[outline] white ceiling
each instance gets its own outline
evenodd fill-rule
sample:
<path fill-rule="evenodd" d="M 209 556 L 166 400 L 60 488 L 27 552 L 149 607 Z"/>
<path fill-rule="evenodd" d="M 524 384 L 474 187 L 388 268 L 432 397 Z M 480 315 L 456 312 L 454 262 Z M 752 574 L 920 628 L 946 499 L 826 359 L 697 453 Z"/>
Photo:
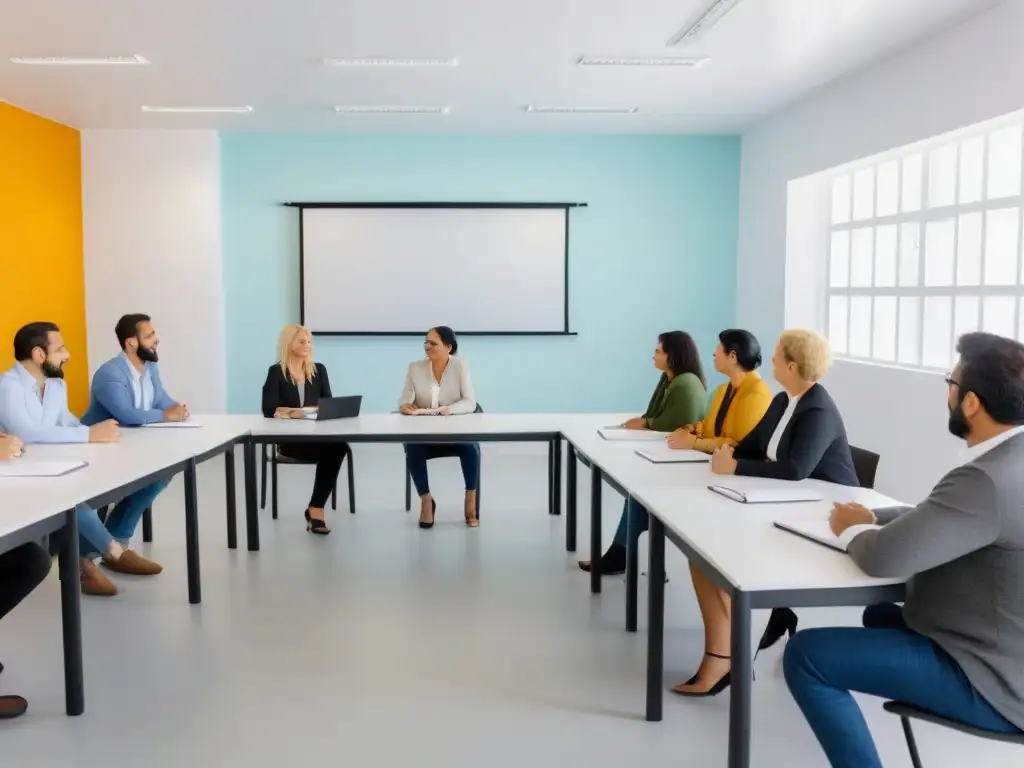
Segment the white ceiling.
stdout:
<path fill-rule="evenodd" d="M 711 0 L 229 0 L 0 0 L 0 99 L 79 128 L 217 128 L 229 130 L 271 130 L 520 132 L 529 131 L 734 132 L 834 79 L 995 4 L 1001 0 L 745 0 L 696 43 L 665 48 L 669 37 Z M 713 60 L 702 69 L 576 67 L 579 55 L 618 56 L 708 55 Z M 330 69 L 319 63 L 324 57 L 458 57 L 457 69 Z M 142 55 L 152 63 L 144 67 L 49 67 L 13 65 L 11 55 Z M 335 105 L 449 105 L 448 115 L 338 115 Z M 250 115 L 143 115 L 141 105 L 252 105 Z M 522 107 L 529 105 L 636 106 L 639 112 L 626 115 L 549 115 L 525 113 Z"/>

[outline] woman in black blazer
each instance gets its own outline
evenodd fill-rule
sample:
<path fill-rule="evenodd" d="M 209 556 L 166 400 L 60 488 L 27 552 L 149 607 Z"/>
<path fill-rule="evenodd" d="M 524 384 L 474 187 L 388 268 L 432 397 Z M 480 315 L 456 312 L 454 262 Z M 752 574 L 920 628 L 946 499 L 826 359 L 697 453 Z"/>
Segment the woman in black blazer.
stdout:
<path fill-rule="evenodd" d="M 326 366 L 313 361 L 312 337 L 308 330 L 298 325 L 287 325 L 281 333 L 278 348 L 278 362 L 270 367 L 262 390 L 262 412 L 266 418 L 304 418 L 307 413 L 316 409 L 321 398 L 332 397 Z M 308 532 L 323 535 L 331 533 L 324 520 L 326 503 L 335 485 L 347 448 L 345 443 L 333 442 L 329 443 L 285 443 L 278 448 L 283 456 L 306 462 L 315 462 L 316 468 L 313 490 L 305 515 Z"/>
<path fill-rule="evenodd" d="M 761 421 L 738 445 L 719 448 L 712 457 L 711 468 L 715 474 L 752 476 L 797 481 L 811 478 L 848 486 L 859 486 L 843 420 L 833 400 L 818 382 L 826 373 L 830 363 L 829 343 L 817 334 L 801 330 L 787 330 L 781 335 L 772 357 L 773 375 L 784 391 L 775 397 Z M 730 685 L 731 607 L 728 595 L 691 565 L 705 625 L 706 654 L 696 676 L 672 691 L 687 696 L 717 695 Z M 797 626 L 797 616 L 791 609 L 773 609 L 767 628 L 759 642 L 759 651 L 773 645 L 785 634 L 793 635 Z"/>

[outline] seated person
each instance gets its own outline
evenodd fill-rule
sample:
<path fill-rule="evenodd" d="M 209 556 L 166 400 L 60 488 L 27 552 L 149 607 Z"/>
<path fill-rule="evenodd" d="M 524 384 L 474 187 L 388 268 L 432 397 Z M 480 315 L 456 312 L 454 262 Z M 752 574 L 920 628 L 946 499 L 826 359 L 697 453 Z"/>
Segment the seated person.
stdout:
<path fill-rule="evenodd" d="M 718 448 L 712 457 L 712 472 L 723 475 L 741 475 L 799 481 L 809 477 L 849 486 L 858 485 L 844 424 L 835 404 L 819 381 L 826 374 L 830 361 L 829 343 L 817 334 L 801 330 L 787 330 L 782 333 L 772 356 L 773 375 L 784 391 L 775 397 L 760 423 L 734 448 L 728 444 Z M 695 677 L 671 690 L 683 696 L 699 697 L 716 695 L 730 686 L 731 603 L 728 595 L 691 564 L 691 571 L 705 628 L 705 655 Z M 770 647 L 788 632 L 791 636 L 796 629 L 797 617 L 789 608 L 773 610 L 758 650 Z"/>
<path fill-rule="evenodd" d="M 454 331 L 445 325 L 429 329 L 424 342 L 425 358 L 409 365 L 400 402 L 400 412 L 409 416 L 424 411 L 444 416 L 473 413 L 477 406 L 468 364 L 457 356 L 458 342 Z M 475 443 L 430 444 L 411 443 L 404 446 L 410 473 L 421 503 L 419 527 L 425 529 L 433 528 L 436 504 L 430 492 L 427 465 L 428 458 L 459 457 L 465 484 L 464 513 L 466 525 L 472 528 L 478 527 L 479 523 L 476 514 L 476 500 L 480 468 L 480 447 Z"/>
<path fill-rule="evenodd" d="M 326 367 L 322 364 L 314 362 L 312 335 L 305 327 L 293 324 L 285 326 L 279 337 L 278 350 L 278 361 L 269 368 L 262 392 L 262 412 L 266 418 L 304 418 L 307 412 L 316 410 L 321 399 L 333 397 Z M 345 442 L 312 442 L 308 443 L 284 443 L 277 448 L 282 456 L 305 462 L 314 462 L 316 467 L 313 487 L 309 503 L 304 515 L 309 533 L 326 536 L 332 530 L 325 524 L 325 507 L 337 482 L 337 477 L 348 448 Z"/>
<path fill-rule="evenodd" d="M 0 554 L 0 621 L 8 614 L 44 580 L 51 568 L 52 558 L 43 548 L 36 544 L 29 543 Z M 21 716 L 27 709 L 27 702 L 23 697 L 12 695 L 0 696 L 0 719 L 11 719 Z M 15 436 L 0 434 L 0 461 L 16 460 L 21 454 L 23 442 Z M 4 670 L 0 664 L 0 673 Z"/>
<path fill-rule="evenodd" d="M 831 529 L 847 546 L 849 555 L 869 577 L 908 578 L 904 606 L 873 606 L 864 612 L 864 628 L 831 628 L 803 630 L 790 641 L 783 658 L 786 682 L 828 758 L 835 768 L 881 768 L 882 764 L 865 721 L 851 691 L 892 699 L 989 732 L 1018 733 L 1024 729 L 1024 475 L 1024 344 L 982 332 L 961 336 L 958 346 L 960 360 L 948 379 L 948 423 L 951 434 L 967 442 L 967 462 L 947 473 L 923 502 L 911 509 L 870 510 L 855 504 L 836 504 L 831 517 Z"/>
<path fill-rule="evenodd" d="M 653 358 L 655 369 L 662 372 L 644 415 L 629 419 L 623 426 L 630 429 L 670 432 L 688 424 L 692 424 L 703 418 L 707 397 L 706 384 L 697 346 L 689 334 L 680 330 L 660 334 Z M 642 533 L 647 530 L 649 520 L 647 510 L 635 501 L 627 498 L 612 544 L 602 556 L 600 566 L 602 575 L 622 574 L 626 569 L 627 544 L 637 541 Z M 585 560 L 578 563 L 579 567 L 586 572 L 591 571 L 591 561 Z"/>
<path fill-rule="evenodd" d="M 63 379 L 63 367 L 70 356 L 57 326 L 53 323 L 37 322 L 25 326 L 16 333 L 14 341 L 15 366 L 0 376 L 0 429 L 29 443 L 56 443 L 115 442 L 121 439 L 117 423 L 111 420 L 88 426 L 82 425 L 68 410 L 66 385 Z M 127 547 L 127 541 L 118 542 L 93 510 L 80 504 L 77 508 L 80 542 L 82 591 L 88 595 L 109 596 L 117 594 L 116 586 L 93 565 L 92 560 L 100 556 L 104 565 L 111 570 L 132 575 L 156 575 L 163 569 Z M 158 492 L 153 485 L 136 492 L 145 510 Z"/>
<path fill-rule="evenodd" d="M 115 334 L 123 353 L 100 366 L 93 377 L 90 406 L 80 421 L 89 426 L 112 420 L 123 426 L 137 427 L 146 424 L 165 421 L 174 422 L 186 420 L 188 415 L 187 407 L 174 401 L 164 390 L 157 366 L 159 341 L 149 316 L 142 314 L 130 314 L 122 317 L 115 327 Z M 146 509 L 151 507 L 156 498 L 168 486 L 169 480 L 161 480 L 119 501 L 108 515 L 105 525 L 117 540 L 126 548 Z"/>

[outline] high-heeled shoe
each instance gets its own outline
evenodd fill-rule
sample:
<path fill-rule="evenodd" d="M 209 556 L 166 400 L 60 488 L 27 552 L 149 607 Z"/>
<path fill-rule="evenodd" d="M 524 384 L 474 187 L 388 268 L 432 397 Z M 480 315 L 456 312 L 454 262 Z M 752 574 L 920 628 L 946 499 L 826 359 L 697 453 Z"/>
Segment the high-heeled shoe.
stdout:
<path fill-rule="evenodd" d="M 436 515 L 436 501 L 432 499 L 431 518 L 429 522 L 425 522 L 420 520 L 418 524 L 421 529 L 431 529 L 434 524 L 434 519 Z"/>
<path fill-rule="evenodd" d="M 332 531 L 327 526 L 323 519 L 313 518 L 310 514 L 308 508 L 305 512 L 305 519 L 307 523 L 306 531 L 318 535 L 328 535 Z"/>
<path fill-rule="evenodd" d="M 758 651 L 764 650 L 771 647 L 786 634 L 791 638 L 798 628 L 798 616 L 790 608 L 777 608 L 772 610 L 768 624 L 759 642 Z"/>
<path fill-rule="evenodd" d="M 467 505 L 465 512 L 465 522 L 467 527 L 474 528 L 479 527 L 479 520 L 476 516 L 475 502 L 471 505 Z"/>
<path fill-rule="evenodd" d="M 675 688 L 670 689 L 671 692 L 680 696 L 694 698 L 712 697 L 718 695 L 730 687 L 731 683 L 731 671 L 724 674 L 715 684 L 705 691 L 686 691 Z M 719 659 L 729 660 L 731 657 L 705 651 L 705 655 Z M 693 685 L 696 681 L 698 675 L 694 675 L 690 680 L 683 684 L 685 686 Z"/>

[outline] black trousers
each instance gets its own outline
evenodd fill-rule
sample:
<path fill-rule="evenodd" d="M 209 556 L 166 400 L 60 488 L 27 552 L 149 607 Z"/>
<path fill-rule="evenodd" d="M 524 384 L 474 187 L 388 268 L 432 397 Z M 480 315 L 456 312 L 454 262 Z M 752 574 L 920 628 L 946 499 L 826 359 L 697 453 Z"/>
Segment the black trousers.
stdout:
<path fill-rule="evenodd" d="M 0 555 L 0 620 L 9 613 L 44 580 L 51 568 L 52 559 L 45 549 L 36 544 L 30 543 L 21 546 Z"/>
<path fill-rule="evenodd" d="M 346 443 L 307 443 L 289 444 L 280 446 L 280 451 L 284 456 L 308 463 L 316 463 L 314 485 L 309 504 L 310 508 L 324 508 L 327 503 L 336 484 L 338 475 L 348 448 Z"/>

